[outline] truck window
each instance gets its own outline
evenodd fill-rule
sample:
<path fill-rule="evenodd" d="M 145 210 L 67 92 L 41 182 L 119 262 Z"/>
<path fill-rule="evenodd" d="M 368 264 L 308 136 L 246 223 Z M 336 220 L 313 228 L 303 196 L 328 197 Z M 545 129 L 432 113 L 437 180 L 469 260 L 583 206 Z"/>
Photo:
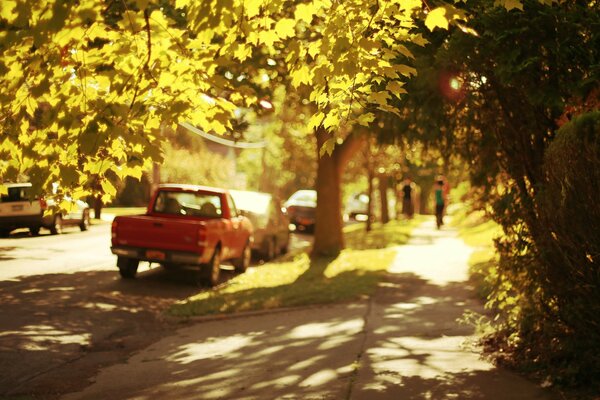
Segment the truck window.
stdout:
<path fill-rule="evenodd" d="M 176 215 L 184 215 L 196 217 L 219 218 L 222 214 L 222 209 L 220 196 L 216 194 L 196 192 L 172 191 L 164 190 L 159 192 L 154 207 L 153 212 Z"/>

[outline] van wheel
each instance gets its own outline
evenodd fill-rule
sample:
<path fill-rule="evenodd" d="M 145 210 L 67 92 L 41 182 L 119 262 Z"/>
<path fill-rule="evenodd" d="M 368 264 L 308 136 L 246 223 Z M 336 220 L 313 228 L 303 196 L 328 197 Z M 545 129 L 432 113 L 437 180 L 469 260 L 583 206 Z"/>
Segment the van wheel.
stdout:
<path fill-rule="evenodd" d="M 117 257 L 117 264 L 121 277 L 127 279 L 131 279 L 135 277 L 138 269 L 139 260 L 125 257 Z"/>
<path fill-rule="evenodd" d="M 8 230 L 0 230 L 0 237 L 5 238 L 9 236 L 10 235 L 10 231 Z"/>
<path fill-rule="evenodd" d="M 53 235 L 61 234 L 63 229 L 63 224 L 62 217 L 60 214 L 56 214 L 58 215 L 55 215 L 54 220 L 52 226 L 50 226 L 50 233 Z"/>
<path fill-rule="evenodd" d="M 220 247 L 216 247 L 213 255 L 210 260 L 208 264 L 202 266 L 200 272 L 200 278 L 201 282 L 206 284 L 212 287 L 218 285 L 220 276 L 221 254 Z"/>
<path fill-rule="evenodd" d="M 38 236 L 40 231 L 40 227 L 38 226 L 34 227 L 30 227 L 29 230 L 32 236 Z"/>

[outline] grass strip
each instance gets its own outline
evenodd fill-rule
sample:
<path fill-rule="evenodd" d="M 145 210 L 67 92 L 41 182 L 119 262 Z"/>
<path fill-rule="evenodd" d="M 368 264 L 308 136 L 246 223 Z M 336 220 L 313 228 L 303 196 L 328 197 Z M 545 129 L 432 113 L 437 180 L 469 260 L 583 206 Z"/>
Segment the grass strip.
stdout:
<path fill-rule="evenodd" d="M 311 259 L 306 252 L 299 254 L 289 261 L 275 261 L 251 269 L 245 273 L 237 276 L 224 285 L 215 289 L 201 292 L 171 307 L 166 313 L 174 316 L 185 317 L 271 309 L 349 301 L 368 296 L 375 290 L 379 281 L 397 255 L 394 246 L 406 243 L 413 227 L 423 220 L 419 218 L 409 221 L 393 221 L 385 225 L 375 224 L 372 231 L 366 232 L 362 223 L 347 227 L 345 234 L 347 248 L 336 257 Z"/>

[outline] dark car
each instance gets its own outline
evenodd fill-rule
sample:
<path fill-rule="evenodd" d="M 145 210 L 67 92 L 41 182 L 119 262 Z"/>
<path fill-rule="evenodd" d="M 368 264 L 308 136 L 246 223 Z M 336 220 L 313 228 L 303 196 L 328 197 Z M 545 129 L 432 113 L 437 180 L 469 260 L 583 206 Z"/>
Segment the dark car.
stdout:
<path fill-rule="evenodd" d="M 284 206 L 291 223 L 300 231 L 313 231 L 316 218 L 317 191 L 313 190 L 304 189 L 296 191 L 285 203 Z"/>
<path fill-rule="evenodd" d="M 254 242 L 251 248 L 255 254 L 266 260 L 272 259 L 276 256 L 287 252 L 289 241 L 289 218 L 283 213 L 279 200 L 270 194 L 261 192 L 229 190 L 232 196 L 238 211 L 250 219 L 254 227 Z"/>
<path fill-rule="evenodd" d="M 12 230 L 23 228 L 28 228 L 32 235 L 38 235 L 41 228 L 46 228 L 53 234 L 60 234 L 64 226 L 77 226 L 83 231 L 87 230 L 90 225 L 89 205 L 82 201 L 72 201 L 68 198 L 63 198 L 71 208 L 66 212 L 59 212 L 56 201 L 51 198 L 34 198 L 31 194 L 32 187 L 31 183 L 5 183 L 8 192 L 0 197 L 0 236 L 8 236 Z M 58 211 L 50 212 L 53 208 Z"/>

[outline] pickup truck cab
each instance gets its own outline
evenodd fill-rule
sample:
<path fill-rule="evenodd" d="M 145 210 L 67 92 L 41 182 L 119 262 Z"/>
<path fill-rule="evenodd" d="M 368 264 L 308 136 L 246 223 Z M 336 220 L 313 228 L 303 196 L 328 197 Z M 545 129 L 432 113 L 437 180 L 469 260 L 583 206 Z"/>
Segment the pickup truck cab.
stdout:
<path fill-rule="evenodd" d="M 202 186 L 174 184 L 166 184 L 158 187 L 149 204 L 145 214 L 132 216 L 118 216 L 113 220 L 112 227 L 111 252 L 117 256 L 117 264 L 122 278 L 135 278 L 140 260 L 159 263 L 168 268 L 179 266 L 193 266 L 200 267 L 200 279 L 212 286 L 218 283 L 221 261 L 231 261 L 238 271 L 243 272 L 248 268 L 251 257 L 251 247 L 253 239 L 253 228 L 250 220 L 238 213 L 232 198 L 227 190 Z"/>

